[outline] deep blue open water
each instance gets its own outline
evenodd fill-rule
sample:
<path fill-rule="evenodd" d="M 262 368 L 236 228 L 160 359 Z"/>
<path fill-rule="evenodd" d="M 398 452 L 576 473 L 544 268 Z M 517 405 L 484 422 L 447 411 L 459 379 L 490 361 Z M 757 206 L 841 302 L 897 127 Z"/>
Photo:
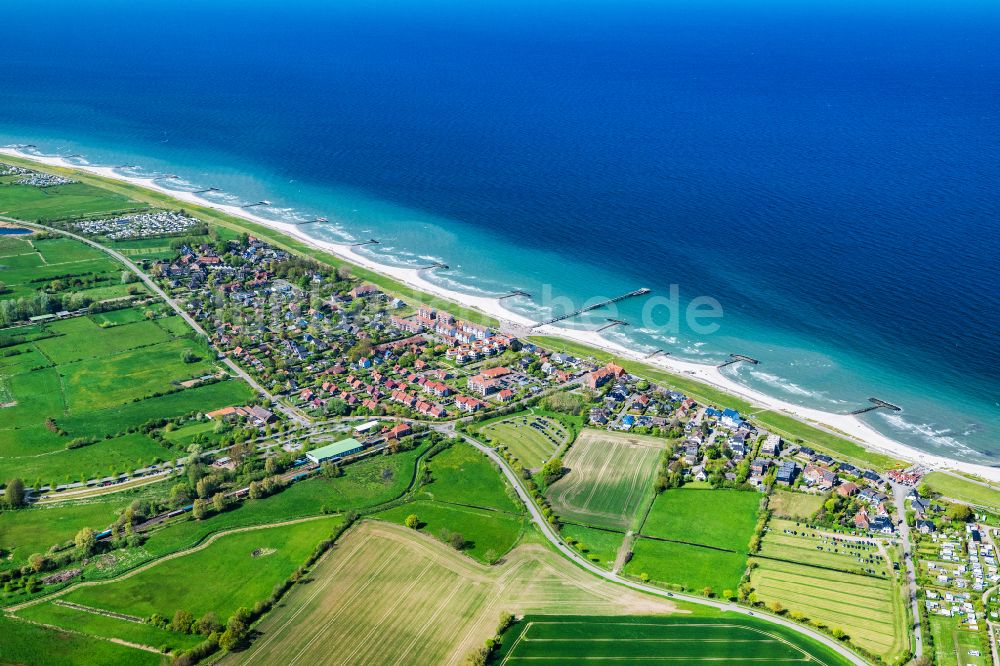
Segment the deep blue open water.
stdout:
<path fill-rule="evenodd" d="M 304 227 L 319 237 L 382 238 L 376 252 L 383 261 L 415 263 L 440 258 L 453 268 L 434 278 L 460 290 L 500 293 L 514 287 L 582 300 L 647 286 L 662 296 L 679 283 L 682 303 L 702 294 L 719 300 L 725 312 L 719 331 L 708 336 L 641 320 L 641 302 L 624 304 L 617 313 L 634 324 L 608 334 L 616 340 L 713 363 L 736 351 L 758 357 L 762 365 L 734 370 L 743 382 L 790 400 L 835 411 L 854 409 L 872 394 L 904 406 L 901 415 L 867 415 L 873 426 L 922 449 L 987 464 L 1000 453 L 1000 258 L 1000 2 L 845 2 L 841 1 L 571 2 L 137 2 L 43 3 L 2 3 L 3 50 L 0 68 L 0 144 L 33 143 L 45 154 L 81 155 L 90 163 L 138 165 L 139 172 L 180 174 L 179 188 L 220 187 L 228 200 L 272 199 L 276 217 L 328 216 L 330 224 Z"/>

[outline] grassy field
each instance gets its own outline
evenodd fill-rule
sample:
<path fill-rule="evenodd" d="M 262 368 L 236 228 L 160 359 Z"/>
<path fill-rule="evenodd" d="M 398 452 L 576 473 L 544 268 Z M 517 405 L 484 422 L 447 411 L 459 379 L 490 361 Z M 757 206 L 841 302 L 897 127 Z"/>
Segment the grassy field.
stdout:
<path fill-rule="evenodd" d="M 70 541 L 81 527 L 88 526 L 96 530 L 104 529 L 114 520 L 116 510 L 127 505 L 132 500 L 131 495 L 127 498 L 118 497 L 71 504 L 45 505 L 23 510 L 0 513 L 0 548 L 5 553 L 0 562 L 0 569 L 24 564 L 32 553 L 46 553 L 51 546 Z"/>
<path fill-rule="evenodd" d="M 470 445 L 463 443 L 457 443 L 430 459 L 428 464 L 431 474 L 432 482 L 422 487 L 420 497 L 445 502 L 470 505 L 512 513 L 523 513 L 523 505 L 513 497 L 500 472 L 485 456 Z"/>
<path fill-rule="evenodd" d="M 991 509 L 995 511 L 1000 511 L 1000 488 L 988 487 L 972 481 L 960 478 L 941 472 L 932 472 L 923 477 L 922 484 L 932 491 L 948 498 Z"/>
<path fill-rule="evenodd" d="M 646 538 L 637 538 L 633 543 L 633 557 L 622 571 L 636 578 L 646 574 L 651 582 L 663 585 L 672 585 L 701 594 L 708 587 L 714 595 L 722 595 L 726 590 L 735 591 L 746 569 L 747 557 L 744 553 L 728 551 L 669 541 L 659 541 Z"/>
<path fill-rule="evenodd" d="M 592 357 L 601 361 L 613 361 L 623 367 L 631 373 L 676 389 L 702 403 L 732 408 L 742 413 L 755 412 L 754 420 L 769 430 L 782 435 L 791 441 L 808 443 L 815 448 L 864 467 L 871 467 L 882 470 L 903 465 L 902 461 L 866 449 L 858 443 L 803 422 L 786 415 L 770 411 L 760 411 L 745 400 L 705 384 L 640 362 L 618 357 L 582 344 L 551 337 L 536 336 L 528 338 L 532 342 L 552 351 L 564 351 L 580 357 Z"/>
<path fill-rule="evenodd" d="M 539 615 L 526 617 L 505 635 L 497 663 L 503 665 L 532 664 L 551 665 L 575 662 L 598 664 L 623 663 L 640 663 L 654 665 L 712 663 L 747 664 L 752 663 L 785 664 L 808 662 L 823 666 L 839 666 L 851 663 L 829 648 L 786 628 L 745 617 L 623 617 L 610 620 L 600 617 Z"/>
<path fill-rule="evenodd" d="M 296 586 L 283 604 L 258 625 L 260 635 L 247 652 L 227 656 L 223 663 L 252 665 L 267 664 L 461 664 L 467 654 L 494 633 L 501 612 L 528 613 L 581 613 L 616 617 L 633 613 L 670 613 L 675 606 L 666 600 L 652 599 L 595 578 L 576 568 L 565 566 L 558 556 L 540 545 L 518 547 L 500 566 L 486 567 L 464 558 L 448 547 L 401 527 L 368 521 L 352 529 L 314 571 L 309 584 Z"/>
<path fill-rule="evenodd" d="M 853 573 L 864 573 L 887 578 L 891 572 L 891 564 L 873 540 L 851 540 L 832 536 L 798 524 L 794 521 L 772 518 L 768 525 L 768 530 L 762 541 L 760 554 L 766 557 Z"/>
<path fill-rule="evenodd" d="M 778 488 L 770 495 L 768 508 L 777 516 L 794 519 L 804 520 L 810 518 L 823 506 L 824 496 L 785 490 Z"/>
<path fill-rule="evenodd" d="M 340 517 L 327 517 L 283 526 L 269 527 L 225 535 L 204 545 L 202 549 L 152 564 L 149 568 L 139 569 L 118 579 L 78 588 L 61 598 L 65 601 L 141 617 L 150 617 L 154 612 L 171 618 L 177 609 L 185 609 L 199 617 L 212 610 L 220 618 L 227 618 L 241 606 L 252 607 L 255 602 L 269 597 L 274 585 L 283 580 L 302 564 L 318 543 L 328 536 L 341 521 Z"/>
<path fill-rule="evenodd" d="M 580 434 L 564 459 L 564 465 L 570 471 L 549 488 L 546 494 L 556 514 L 564 521 L 615 529 L 628 529 L 652 497 L 652 483 L 658 461 L 665 444 L 663 440 L 614 432 L 586 429 Z"/>
<path fill-rule="evenodd" d="M 933 641 L 936 663 L 942 666 L 991 666 L 989 639 L 978 632 L 972 632 L 961 625 L 959 618 L 931 615 L 929 619 Z M 974 650 L 979 650 L 979 657 L 968 654 Z"/>
<path fill-rule="evenodd" d="M 783 608 L 800 613 L 811 620 L 821 622 L 829 627 L 842 629 L 854 643 L 884 657 L 891 658 L 909 645 L 905 630 L 905 610 L 900 592 L 893 582 L 865 576 L 828 570 L 791 562 L 757 559 L 758 567 L 751 572 L 751 582 L 759 600 L 768 603 L 779 602 Z"/>
<path fill-rule="evenodd" d="M 10 183 L 0 184 L 0 214 L 27 221 L 59 220 L 71 217 L 140 208 L 145 206 L 129 197 L 83 183 L 76 183 L 43 188 Z M 9 163 L 16 161 L 5 156 L 2 160 Z"/>
<path fill-rule="evenodd" d="M 683 488 L 668 489 L 656 498 L 641 529 L 642 535 L 746 553 L 749 541 L 754 532 L 761 495 L 755 492 L 732 490 L 707 490 Z"/>
<path fill-rule="evenodd" d="M 145 319 L 144 311 L 128 309 L 102 315 L 111 325 L 100 326 L 96 317 L 78 317 L 48 323 L 30 332 L 25 342 L 6 348 L 0 362 L 4 391 L 15 404 L 0 408 L 0 479 L 18 476 L 30 482 L 65 483 L 131 471 L 156 461 L 176 458 L 178 454 L 137 433 L 115 436 L 155 418 L 168 418 L 247 401 L 254 393 L 241 381 L 226 381 L 178 391 L 178 382 L 213 372 L 214 366 L 186 326 L 175 328 Z M 66 449 L 69 442 L 78 437 L 95 438 L 99 441 L 84 448 Z M 51 251 L 72 257 L 72 246 L 55 246 Z M 187 351 L 202 359 L 187 363 L 182 357 Z M 177 316 L 163 320 L 183 323 Z M 55 428 L 45 423 L 52 418 Z"/>
<path fill-rule="evenodd" d="M 622 533 L 613 531 L 603 530 L 572 524 L 564 524 L 560 531 L 563 537 L 567 542 L 574 541 L 573 547 L 592 562 L 608 569 L 612 568 L 624 537 Z"/>
<path fill-rule="evenodd" d="M 479 431 L 483 436 L 504 446 L 529 469 L 538 468 L 554 455 L 560 446 L 566 443 L 569 433 L 565 427 L 556 420 L 528 413 L 488 424 Z"/>
<path fill-rule="evenodd" d="M 460 534 L 465 543 L 459 550 L 465 554 L 481 562 L 489 564 L 494 562 L 513 548 L 527 527 L 528 521 L 526 517 L 509 513 L 435 501 L 416 500 L 374 515 L 374 517 L 400 525 L 404 524 L 408 515 L 415 514 L 420 522 L 419 530 L 444 542 L 448 542 L 454 532 Z"/>
<path fill-rule="evenodd" d="M 58 663 L 64 666 L 119 666 L 126 663 L 132 666 L 160 666 L 169 662 L 163 656 L 112 642 L 65 631 L 59 631 L 0 615 L 0 664 L 32 666 L 45 666 L 53 663 L 53 654 L 58 652 Z"/>
<path fill-rule="evenodd" d="M 16 617 L 100 638 L 123 641 L 159 650 L 189 649 L 204 639 L 204 636 L 186 634 L 160 628 L 148 623 L 141 623 L 104 615 L 96 611 L 89 611 L 81 608 L 64 605 L 59 601 L 30 606 L 19 612 Z"/>

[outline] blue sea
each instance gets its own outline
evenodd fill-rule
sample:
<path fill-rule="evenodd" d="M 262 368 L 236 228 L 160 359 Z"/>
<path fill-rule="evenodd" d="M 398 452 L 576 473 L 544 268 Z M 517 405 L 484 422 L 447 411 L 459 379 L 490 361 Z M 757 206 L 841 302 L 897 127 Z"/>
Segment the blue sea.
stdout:
<path fill-rule="evenodd" d="M 683 306 L 700 297 L 714 298 L 725 312 L 713 334 L 643 316 L 643 298 L 621 304 L 614 315 L 632 324 L 607 331 L 608 339 L 701 362 L 721 362 L 735 351 L 762 361 L 729 369 L 741 382 L 784 399 L 833 411 L 850 411 L 874 395 L 904 407 L 899 415 L 881 411 L 864 416 L 874 427 L 917 448 L 982 464 L 1000 463 L 1000 188 L 1000 4 L 994 0 L 910 1 L 778 0 L 478 2 L 113 1 L 0 3 L 4 36 L 0 69 L 0 144 L 34 143 L 38 152 L 96 164 L 129 165 L 129 173 L 171 173 L 178 189 L 220 188 L 217 201 L 274 201 L 261 213 L 283 219 L 330 218 L 301 228 L 320 238 L 380 238 L 368 252 L 385 263 L 447 262 L 431 279 L 469 293 L 500 294 L 517 287 L 536 295 L 536 302 L 511 300 L 509 306 L 539 319 L 565 299 L 574 304 L 644 286 L 665 297 L 676 283 Z M 601 312 L 569 324 L 596 327 L 610 314 Z"/>

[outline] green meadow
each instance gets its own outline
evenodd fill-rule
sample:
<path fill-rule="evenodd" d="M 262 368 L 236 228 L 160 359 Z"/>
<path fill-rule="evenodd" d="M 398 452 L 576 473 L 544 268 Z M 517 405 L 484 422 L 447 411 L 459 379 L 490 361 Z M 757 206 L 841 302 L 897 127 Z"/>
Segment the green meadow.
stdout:
<path fill-rule="evenodd" d="M 196 551 L 156 563 L 115 580 L 88 587 L 82 587 L 62 597 L 65 601 L 146 618 L 156 613 L 170 617 L 179 609 L 187 610 L 199 617 L 210 611 L 225 619 L 241 607 L 252 607 L 255 602 L 268 598 L 276 584 L 284 580 L 298 568 L 322 540 L 328 537 L 341 521 L 339 517 L 328 517 L 282 526 L 270 527 L 223 535 Z M 238 571 L 238 585 L 232 576 Z"/>
<path fill-rule="evenodd" d="M 58 662 L 64 666 L 119 666 L 126 663 L 132 666 L 160 666 L 166 662 L 161 655 L 77 633 L 56 630 L 6 616 L 0 615 L 0 663 L 30 666 L 41 666 L 52 663 L 53 652 L 58 650 Z"/>

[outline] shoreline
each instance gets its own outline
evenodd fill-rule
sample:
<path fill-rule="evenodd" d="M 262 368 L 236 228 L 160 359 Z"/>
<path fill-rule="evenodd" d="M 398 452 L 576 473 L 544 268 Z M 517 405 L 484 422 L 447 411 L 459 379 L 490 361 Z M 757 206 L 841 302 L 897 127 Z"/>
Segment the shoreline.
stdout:
<path fill-rule="evenodd" d="M 646 360 L 643 354 L 603 338 L 597 332 L 548 325 L 535 328 L 533 334 L 555 337 L 582 344 L 682 376 L 688 377 L 748 401 L 761 409 L 782 413 L 856 443 L 868 449 L 932 469 L 962 472 L 1000 483 L 1000 469 L 952 459 L 924 452 L 893 439 L 854 416 L 834 413 L 797 405 L 746 386 L 725 375 L 715 366 L 686 361 L 663 355 Z M 71 169 L 155 191 L 182 202 L 213 209 L 276 231 L 343 260 L 391 278 L 417 291 L 452 301 L 459 306 L 480 311 L 497 319 L 524 326 L 535 324 L 530 319 L 506 309 L 496 297 L 471 295 L 441 287 L 426 279 L 419 270 L 380 263 L 359 253 L 351 246 L 313 238 L 293 224 L 270 220 L 238 206 L 212 202 L 192 193 L 165 188 L 150 178 L 122 175 L 112 167 L 73 164 L 60 157 L 41 156 L 21 152 L 14 148 L 0 147 L 0 153 L 50 166 Z"/>

